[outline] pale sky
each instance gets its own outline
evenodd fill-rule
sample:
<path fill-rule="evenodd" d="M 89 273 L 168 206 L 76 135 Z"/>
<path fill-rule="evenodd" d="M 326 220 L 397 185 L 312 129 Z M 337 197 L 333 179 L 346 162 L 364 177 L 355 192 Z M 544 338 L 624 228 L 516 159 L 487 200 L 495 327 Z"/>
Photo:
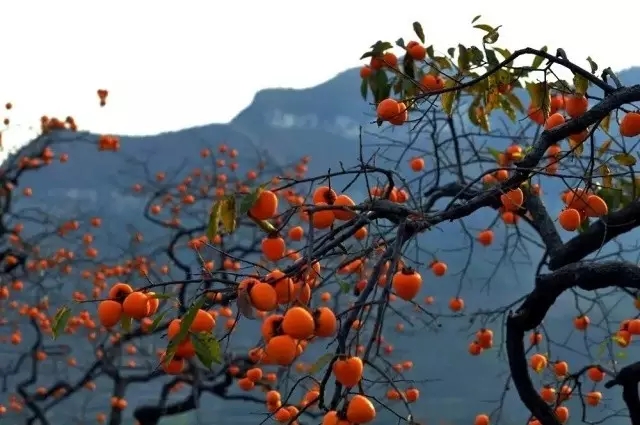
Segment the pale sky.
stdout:
<path fill-rule="evenodd" d="M 498 45 L 512 49 L 549 45 L 551 51 L 563 46 L 571 59 L 584 63 L 587 56 L 593 57 L 602 67 L 610 66 L 617 71 L 640 63 L 640 55 L 634 50 L 629 50 L 628 41 L 637 38 L 637 13 L 629 13 L 630 3 L 613 0 L 609 5 L 626 4 L 628 12 L 622 13 L 619 7 L 592 7 L 576 0 L 541 0 L 520 4 L 504 0 L 453 0 L 430 3 L 423 0 L 406 0 L 396 3 L 384 0 L 323 0 L 315 3 L 289 0 L 237 0 L 221 2 L 212 0 L 22 0 L 2 2 L 1 9 L 0 43 L 2 66 L 0 73 L 0 106 L 9 101 L 15 105 L 10 117 L 14 125 L 3 136 L 5 148 L 23 142 L 32 134 L 25 131 L 44 114 L 63 117 L 73 115 L 82 129 L 121 134 L 151 134 L 229 120 L 250 103 L 257 90 L 272 87 L 306 88 L 325 81 L 341 71 L 359 64 L 359 56 L 377 40 L 415 39 L 411 27 L 413 20 L 421 21 L 428 41 L 441 51 L 458 44 L 479 43 L 482 32 L 472 28 L 471 19 L 478 14 L 484 16 L 479 22 L 502 26 Z M 99 109 L 96 92 L 99 87 L 110 90 L 108 107 Z"/>

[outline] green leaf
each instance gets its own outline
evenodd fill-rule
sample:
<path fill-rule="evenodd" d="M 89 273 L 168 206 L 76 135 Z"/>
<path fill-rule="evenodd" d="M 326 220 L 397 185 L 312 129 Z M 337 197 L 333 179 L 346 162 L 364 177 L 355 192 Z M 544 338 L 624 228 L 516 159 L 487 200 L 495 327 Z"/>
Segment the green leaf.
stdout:
<path fill-rule="evenodd" d="M 588 217 L 584 220 L 582 221 L 578 229 L 577 229 L 579 233 L 582 233 L 588 229 L 590 225 L 590 220 Z"/>
<path fill-rule="evenodd" d="M 221 215 L 222 207 L 221 201 L 216 201 L 212 207 L 211 211 L 209 215 L 209 221 L 207 227 L 206 234 L 209 240 L 213 241 L 218 232 L 219 223 Z"/>
<path fill-rule="evenodd" d="M 590 66 L 591 71 L 594 75 L 597 72 L 598 68 L 597 62 L 596 64 L 590 56 L 585 60 L 587 60 Z"/>
<path fill-rule="evenodd" d="M 235 195 L 228 195 L 222 200 L 221 205 L 221 213 L 220 218 L 223 226 L 227 232 L 227 233 L 231 233 L 235 231 L 237 224 L 237 212 L 235 199 Z"/>
<path fill-rule="evenodd" d="M 466 71 L 469 69 L 470 61 L 470 56 L 468 50 L 464 45 L 460 44 L 459 45 L 458 47 L 459 51 L 458 62 L 458 66 L 462 71 Z"/>
<path fill-rule="evenodd" d="M 367 79 L 362 79 L 360 87 L 360 92 L 361 96 L 365 101 L 367 100 L 368 88 L 368 83 Z M 242 206 L 241 209 L 242 211 Z"/>
<path fill-rule="evenodd" d="M 538 56 L 536 55 L 533 60 L 531 67 L 535 69 L 539 68 L 543 61 L 544 61 L 544 57 L 542 56 Z M 544 46 L 539 50 L 545 53 L 548 51 L 548 47 L 546 46 Z"/>
<path fill-rule="evenodd" d="M 360 58 L 360 60 L 365 59 L 369 57 L 373 57 L 374 55 L 375 54 L 371 51 L 364 53 Z"/>
<path fill-rule="evenodd" d="M 481 17 L 481 15 L 478 15 L 474 17 L 471 23 L 473 24 L 478 21 Z"/>
<path fill-rule="evenodd" d="M 131 331 L 132 323 L 133 319 L 129 316 L 125 314 L 123 314 L 120 320 L 120 325 L 123 330 L 127 333 Z"/>
<path fill-rule="evenodd" d="M 473 28 L 480 29 L 486 32 L 486 33 L 490 33 L 494 31 L 494 28 L 489 25 L 485 24 L 476 24 L 478 25 L 474 25 Z"/>
<path fill-rule="evenodd" d="M 345 293 L 349 293 L 351 289 L 351 285 L 347 282 L 342 280 L 338 280 L 338 284 L 340 287 L 341 292 L 347 294 Z"/>
<path fill-rule="evenodd" d="M 403 38 L 398 38 L 400 39 L 396 40 L 396 44 L 398 47 L 405 48 L 405 43 Z"/>
<path fill-rule="evenodd" d="M 254 205 L 258 199 L 260 195 L 266 188 L 266 183 L 258 187 L 248 194 L 243 197 L 240 203 L 238 210 L 238 215 L 242 215 L 247 214 Z M 367 84 L 367 80 L 365 78 L 361 87 L 361 91 L 363 85 L 365 92 L 363 95 L 364 98 L 366 95 Z"/>
<path fill-rule="evenodd" d="M 376 72 L 370 82 L 375 101 L 377 103 L 389 97 L 390 91 L 390 87 L 388 81 L 388 75 L 384 72 Z"/>
<path fill-rule="evenodd" d="M 512 122 L 515 122 L 516 118 L 516 112 L 509 101 L 506 97 L 501 97 L 500 100 L 500 106 L 501 108 L 507 116 Z"/>
<path fill-rule="evenodd" d="M 417 21 L 413 23 L 413 29 L 415 33 L 418 37 L 421 42 L 424 43 L 425 41 L 425 37 L 422 25 L 418 22 Z"/>
<path fill-rule="evenodd" d="M 156 315 L 152 323 L 148 329 L 149 334 L 150 333 L 157 329 L 161 322 L 164 318 L 168 311 L 165 311 L 161 313 Z"/>
<path fill-rule="evenodd" d="M 409 55 L 405 55 L 402 62 L 402 68 L 405 74 L 408 79 L 415 80 L 416 74 L 416 70 L 415 61 Z"/>
<path fill-rule="evenodd" d="M 498 63 L 500 62 L 497 58 L 495 51 L 491 49 L 485 49 L 485 55 L 488 63 L 491 68 L 495 67 L 500 64 Z"/>
<path fill-rule="evenodd" d="M 597 157 L 599 158 L 606 153 L 609 149 L 612 143 L 612 141 L 611 140 L 607 140 L 599 147 L 597 153 Z"/>
<path fill-rule="evenodd" d="M 444 111 L 448 116 L 452 116 L 453 107 L 456 93 L 454 91 L 450 91 L 441 94 L 441 105 Z M 445 84 L 444 89 L 450 89 L 454 87 L 456 83 L 453 79 L 449 79 Z"/>
<path fill-rule="evenodd" d="M 498 29 L 502 26 L 497 26 L 493 31 L 488 33 L 484 36 L 483 37 L 483 43 L 489 45 L 493 44 L 497 42 L 499 38 L 499 34 Z"/>
<path fill-rule="evenodd" d="M 615 161 L 619 164 L 623 166 L 632 166 L 636 164 L 636 159 L 633 155 L 625 153 L 619 153 L 621 154 L 617 154 L 613 157 Z"/>
<path fill-rule="evenodd" d="M 373 56 L 381 56 L 385 51 L 393 48 L 393 45 L 388 42 L 378 41 L 373 45 L 371 46 L 372 50 Z"/>
<path fill-rule="evenodd" d="M 604 200 L 608 207 L 611 211 L 616 210 L 620 205 L 622 198 L 620 190 L 608 188 L 603 188 L 598 191 L 597 194 L 599 196 Z"/>
<path fill-rule="evenodd" d="M 468 48 L 468 52 L 470 60 L 474 65 L 479 66 L 483 63 L 484 59 L 484 53 L 479 48 L 475 46 L 472 46 Z"/>
<path fill-rule="evenodd" d="M 511 92 L 507 93 L 506 92 L 503 96 L 507 99 L 512 106 L 516 108 L 519 112 L 524 113 L 525 110 L 523 105 L 519 98 L 514 94 Z"/>
<path fill-rule="evenodd" d="M 205 297 L 201 297 L 200 299 L 190 306 L 185 315 L 181 318 L 180 329 L 178 333 L 169 343 L 165 354 L 164 361 L 166 363 L 170 362 L 174 357 L 177 347 L 184 341 L 188 334 L 190 326 L 191 326 L 196 316 L 198 311 L 204 304 L 206 299 Z"/>
<path fill-rule="evenodd" d="M 456 48 L 452 47 L 448 49 L 447 50 L 448 55 L 452 58 L 454 58 L 455 54 L 455 49 Z"/>
<path fill-rule="evenodd" d="M 496 161 L 497 162 L 498 162 L 501 154 L 501 152 L 493 148 L 489 147 L 488 150 L 489 152 Z"/>
<path fill-rule="evenodd" d="M 477 108 L 480 104 L 481 98 L 480 96 L 476 96 L 471 104 L 468 109 L 467 114 L 468 112 L 468 117 L 471 123 L 476 126 L 480 127 L 480 124 L 478 120 L 476 112 Z"/>
<path fill-rule="evenodd" d="M 151 294 L 148 294 L 149 297 L 161 300 L 165 300 L 169 299 L 174 298 L 174 296 L 169 294 L 163 293 L 155 293 Z"/>
<path fill-rule="evenodd" d="M 507 49 L 502 48 L 498 47 L 493 47 L 493 49 L 502 55 L 504 59 L 510 58 L 509 57 L 513 54 Z"/>
<path fill-rule="evenodd" d="M 433 58 L 435 56 L 434 49 L 433 45 L 431 45 L 426 48 L 427 54 L 427 55 L 429 58 Z"/>
<path fill-rule="evenodd" d="M 331 352 L 327 352 L 318 358 L 310 367 L 307 372 L 309 375 L 313 375 L 317 373 L 326 367 L 333 359 L 335 355 Z"/>
<path fill-rule="evenodd" d="M 59 308 L 56 313 L 54 317 L 52 325 L 52 329 L 53 339 L 56 339 L 65 328 L 71 316 L 71 311 L 69 307 L 65 306 Z"/>
<path fill-rule="evenodd" d="M 622 358 L 620 359 L 626 358 L 627 354 L 628 353 L 624 352 L 620 351 L 622 352 L 617 352 L 616 355 L 617 358 Z"/>
<path fill-rule="evenodd" d="M 198 359 L 202 362 L 205 367 L 210 368 L 213 363 L 220 364 L 222 363 L 222 355 L 219 341 L 211 334 L 204 332 L 195 334 L 191 334 L 191 340 L 194 346 Z"/>
<path fill-rule="evenodd" d="M 573 78 L 574 88 L 575 86 L 575 92 L 580 95 L 584 95 L 586 93 L 589 86 L 589 82 L 586 78 L 581 75 L 577 74 L 575 74 Z"/>
<path fill-rule="evenodd" d="M 442 72 L 442 70 L 446 70 L 451 68 L 451 64 L 449 60 L 445 57 L 435 57 L 433 60 L 440 69 Z"/>
<path fill-rule="evenodd" d="M 407 82 L 411 84 L 414 84 L 410 81 L 411 80 L 398 78 L 392 86 L 393 88 L 393 93 L 394 95 L 402 97 L 401 95 L 405 86 L 406 81 Z"/>

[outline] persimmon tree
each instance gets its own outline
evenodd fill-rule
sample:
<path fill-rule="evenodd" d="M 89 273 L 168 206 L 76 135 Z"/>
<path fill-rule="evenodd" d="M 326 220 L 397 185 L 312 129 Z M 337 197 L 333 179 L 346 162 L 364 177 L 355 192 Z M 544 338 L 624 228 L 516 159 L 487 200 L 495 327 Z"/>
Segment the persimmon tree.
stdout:
<path fill-rule="evenodd" d="M 98 260 L 99 252 L 83 252 L 95 265 L 75 276 L 86 295 L 52 309 L 37 305 L 9 314 L 7 324 L 29 323 L 37 337 L 14 370 L 29 364 L 29 377 L 17 383 L 8 410 L 22 410 L 29 423 L 49 423 L 49 414 L 67 398 L 77 397 L 101 377 L 111 394 L 111 408 L 94 419 L 119 425 L 129 412 L 140 425 L 157 424 L 163 417 L 191 411 L 207 412 L 206 395 L 258 403 L 265 414 L 255 422 L 337 425 L 365 424 L 386 421 L 419 423 L 422 377 L 411 377 L 413 362 L 420 362 L 420 353 L 409 353 L 411 360 L 394 353 L 392 328 L 401 333 L 405 326 L 450 326 L 449 322 L 472 323 L 468 362 L 505 351 L 509 373 L 504 392 L 515 389 L 532 424 L 559 425 L 572 417 L 595 423 L 621 414 L 603 402 L 612 387 L 620 385 L 630 422 L 640 425 L 639 366 L 622 355 L 640 330 L 633 312 L 617 323 L 605 298 L 637 305 L 640 271 L 623 247 L 625 234 L 636 228 L 640 211 L 636 187 L 634 142 L 640 134 L 640 116 L 631 102 L 640 101 L 640 85 L 624 86 L 610 68 L 600 72 L 591 58 L 583 65 L 569 60 L 565 51 L 527 48 L 511 52 L 498 46 L 499 29 L 476 21 L 472 24 L 483 32 L 479 46 L 461 46 L 441 54 L 427 44 L 420 23 L 414 23 L 415 41 L 377 42 L 361 57 L 369 62 L 360 70 L 362 96 L 372 100 L 379 130 L 362 135 L 361 157 L 326 165 L 334 170 L 319 176 L 305 176 L 307 158 L 287 172 L 257 164 L 240 175 L 232 146 L 208 147 L 199 154 L 204 162 L 170 180 L 167 173 L 150 173 L 146 181 L 133 181 L 127 189 L 146 200 L 140 215 L 158 229 L 153 236 L 125 229 L 135 243 L 114 260 Z M 439 231 L 457 225 L 469 241 L 469 264 L 504 235 L 504 257 L 532 246 L 544 251 L 532 276 L 518 276 L 528 288 L 508 304 L 489 309 L 465 303 L 469 267 L 447 263 L 448 252 L 427 252 L 419 243 L 443 238 Z M 61 379 L 49 387 L 38 389 L 38 366 L 51 339 L 76 338 L 84 325 L 92 342 L 92 356 L 78 379 Z M 578 365 L 551 357 L 557 346 L 542 321 L 563 293 L 575 297 L 574 331 L 584 333 L 586 362 Z M 18 253 L 5 255 L 5 276 L 57 278 L 59 262 L 24 248 L 19 235 L 7 231 L 5 243 L 19 244 Z M 432 277 L 460 280 L 444 310 L 426 291 Z M 138 383 L 158 382 L 158 402 L 128 406 L 127 393 Z M 492 409 L 476 414 L 475 425 L 499 424 L 504 397 Z M 483 227 L 471 230 L 468 220 L 488 209 L 496 211 Z M 107 151 L 118 150 L 117 137 L 101 136 L 97 148 Z M 78 232 L 82 224 L 66 217 L 63 233 Z M 3 287 L 3 297 L 16 308 L 20 305 L 13 292 Z M 570 82 L 555 77 L 562 69 L 574 75 Z M 361 200 L 352 195 L 362 186 L 369 194 Z M 405 51 L 400 58 L 391 52 L 394 45 Z M 555 214 L 550 211 L 558 200 L 564 206 Z M 491 128 L 502 118 L 504 130 Z M 371 139 L 376 144 L 372 152 L 365 148 Z M 105 105 L 107 94 L 99 91 L 100 102 Z M 18 176 L 4 179 L 15 187 Z M 20 347 L 19 336 L 10 341 Z"/>
<path fill-rule="evenodd" d="M 589 57 L 585 62 L 587 69 L 569 60 L 563 48 L 552 54 L 546 49 L 525 48 L 512 52 L 498 46 L 499 28 L 475 23 L 474 27 L 484 32 L 480 47 L 460 45 L 440 55 L 427 45 L 419 22 L 413 25 L 418 41 L 396 40 L 395 45 L 407 51 L 402 60 L 389 51 L 394 45 L 380 40 L 361 58 L 371 61 L 361 69 L 363 97 L 374 96 L 378 126 L 410 127 L 420 135 L 401 146 L 403 155 L 412 149 L 422 153 L 411 160 L 410 167 L 433 181 L 423 193 L 408 196 L 417 206 L 397 211 L 396 222 L 405 226 L 403 239 L 410 240 L 446 221 L 460 220 L 484 207 L 498 210 L 502 223 L 519 234 L 523 226 L 533 231 L 544 252 L 531 283 L 532 291 L 505 313 L 504 345 L 508 360 L 511 382 L 531 415 L 528 422 L 549 425 L 567 422 L 571 396 L 581 399 L 577 416 L 592 422 L 593 408 L 602 403 L 604 390 L 619 385 L 632 423 L 640 423 L 637 363 L 621 361 L 624 351 L 613 362 L 586 353 L 592 361 L 570 367 L 563 360 L 552 362 L 540 328 L 547 313 L 563 292 L 574 292 L 576 299 L 575 329 L 586 334 L 594 328 L 589 315 L 599 316 L 599 326 L 610 334 L 597 345 L 627 347 L 638 332 L 635 314 L 611 327 L 608 308 L 598 304 L 604 296 L 622 296 L 637 306 L 638 267 L 623 247 L 612 253 L 605 245 L 623 242 L 623 235 L 639 226 L 635 147 L 640 131 L 640 114 L 632 103 L 640 100 L 640 85 L 624 86 L 609 67 L 598 74 L 598 65 Z M 501 116 L 519 126 L 523 115 L 536 129 L 520 134 L 517 141 L 497 150 L 499 133 L 491 129 L 492 116 Z M 468 350 L 474 356 L 493 346 L 493 332 L 486 327 L 479 329 Z M 441 119 L 449 138 L 442 142 L 420 128 L 427 122 Z M 461 135 L 470 124 L 486 135 L 489 142 L 482 146 Z M 562 200 L 564 206 L 556 217 L 550 213 L 542 200 L 552 195 Z M 478 232 L 477 241 L 484 246 L 492 242 L 491 228 Z M 491 169 L 467 176 L 468 165 L 488 163 Z M 571 83 L 556 77 L 559 69 L 574 75 Z M 589 381 L 600 383 L 609 375 L 604 385 L 583 393 Z M 475 418 L 478 425 L 490 423 L 490 415 L 482 413 Z M 435 209 L 435 198 L 450 198 L 445 208 Z M 436 164 L 435 169 L 423 171 L 425 156 Z M 466 119 L 456 122 L 462 109 Z M 462 307 L 459 298 L 450 307 Z M 494 411 L 494 420 L 500 417 L 499 411 Z M 611 409 L 609 418 L 619 414 Z M 433 143 L 433 151 L 423 148 Z"/>

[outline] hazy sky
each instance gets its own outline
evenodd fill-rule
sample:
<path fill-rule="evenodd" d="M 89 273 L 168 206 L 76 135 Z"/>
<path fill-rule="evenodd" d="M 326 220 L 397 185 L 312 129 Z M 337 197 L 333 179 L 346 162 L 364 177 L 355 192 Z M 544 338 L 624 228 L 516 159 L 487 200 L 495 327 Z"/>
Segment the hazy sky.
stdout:
<path fill-rule="evenodd" d="M 483 14 L 483 22 L 502 25 L 500 45 L 511 49 L 548 45 L 553 49 L 563 46 L 571 58 L 582 61 L 590 54 L 602 67 L 609 66 L 618 70 L 640 63 L 640 56 L 635 50 L 629 51 L 626 40 L 636 39 L 637 16 L 633 13 L 622 13 L 614 0 L 609 8 L 574 1 L 540 0 L 522 3 L 498 0 L 453 0 L 433 3 L 415 0 L 405 0 L 397 3 L 379 0 L 325 0 L 314 2 L 286 0 L 182 1 L 152 0 L 22 0 L 4 2 L 0 7 L 2 19 L 0 43 L 2 66 L 0 73 L 0 102 L 12 101 L 15 107 L 10 116 L 17 127 L 4 134 L 5 146 L 20 142 L 29 136 L 24 130 L 43 114 L 60 116 L 73 115 L 81 127 L 95 131 L 131 134 L 150 134 L 214 122 L 227 122 L 250 103 L 256 91 L 268 87 L 308 87 L 323 82 L 342 70 L 359 64 L 358 57 L 376 40 L 412 39 L 411 22 L 422 21 L 429 44 L 442 51 L 458 43 L 477 43 L 482 32 L 472 28 L 470 21 L 477 14 Z M 95 92 L 99 87 L 110 90 L 109 106 L 100 110 Z"/>

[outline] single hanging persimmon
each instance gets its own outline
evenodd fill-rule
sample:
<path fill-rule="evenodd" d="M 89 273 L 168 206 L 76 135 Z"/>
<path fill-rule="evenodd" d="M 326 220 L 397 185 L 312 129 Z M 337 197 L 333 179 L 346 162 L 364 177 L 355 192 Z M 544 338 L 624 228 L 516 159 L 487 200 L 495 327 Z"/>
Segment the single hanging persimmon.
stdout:
<path fill-rule="evenodd" d="M 341 357 L 334 362 L 332 369 L 334 375 L 337 381 L 344 386 L 350 388 L 356 386 L 361 380 L 363 375 L 364 367 L 362 360 L 358 357 L 350 356 L 345 357 Z"/>
<path fill-rule="evenodd" d="M 276 262 L 282 259 L 285 256 L 286 248 L 285 240 L 276 233 L 273 233 L 264 238 L 261 245 L 262 252 L 265 258 L 271 261 Z"/>
<path fill-rule="evenodd" d="M 501 195 L 500 199 L 505 211 L 510 212 L 516 211 L 521 208 L 524 202 L 524 195 L 523 191 L 519 188 L 515 188 Z"/>
<path fill-rule="evenodd" d="M 258 196 L 253 206 L 250 208 L 249 213 L 251 216 L 258 220 L 267 220 L 273 218 L 277 214 L 278 206 L 278 199 L 277 195 L 273 192 L 268 190 L 263 190 Z"/>
<path fill-rule="evenodd" d="M 282 322 L 282 329 L 284 333 L 295 339 L 307 339 L 313 336 L 315 327 L 315 323 L 313 317 L 309 311 L 301 307 L 290 307 L 284 315 L 284 318 Z"/>
<path fill-rule="evenodd" d="M 373 421 L 376 417 L 376 410 L 373 404 L 367 397 L 357 394 L 359 395 L 354 395 L 348 403 L 346 412 L 347 420 L 352 423 L 357 424 L 366 424 Z"/>
<path fill-rule="evenodd" d="M 392 279 L 392 287 L 397 296 L 407 301 L 413 300 L 419 294 L 422 284 L 422 276 L 416 271 L 410 268 L 403 268 L 402 270 L 395 273 Z"/>
<path fill-rule="evenodd" d="M 140 320 L 149 315 L 150 310 L 149 299 L 147 295 L 139 291 L 135 291 L 128 295 L 125 299 L 122 304 L 124 314 L 125 314 L 132 318 Z"/>
<path fill-rule="evenodd" d="M 110 328 L 118 324 L 122 316 L 123 311 L 122 304 L 116 301 L 112 300 L 104 300 L 99 303 L 97 311 L 99 322 L 106 328 Z"/>
<path fill-rule="evenodd" d="M 558 221 L 560 225 L 564 230 L 571 231 L 576 231 L 580 227 L 581 221 L 580 211 L 572 208 L 567 208 L 560 213 L 558 217 Z"/>
<path fill-rule="evenodd" d="M 281 335 L 272 337 L 266 345 L 265 351 L 268 357 L 278 365 L 283 366 L 291 365 L 294 361 L 298 354 L 297 347 L 298 343 L 295 339 L 288 335 Z"/>
<path fill-rule="evenodd" d="M 325 338 L 334 336 L 337 330 L 338 325 L 336 315 L 330 308 L 326 307 L 318 307 L 313 313 L 315 324 L 315 335 L 318 337 Z"/>
<path fill-rule="evenodd" d="M 635 137 L 640 135 L 640 113 L 636 112 L 629 112 L 624 115 L 620 123 L 620 134 L 624 137 Z"/>

